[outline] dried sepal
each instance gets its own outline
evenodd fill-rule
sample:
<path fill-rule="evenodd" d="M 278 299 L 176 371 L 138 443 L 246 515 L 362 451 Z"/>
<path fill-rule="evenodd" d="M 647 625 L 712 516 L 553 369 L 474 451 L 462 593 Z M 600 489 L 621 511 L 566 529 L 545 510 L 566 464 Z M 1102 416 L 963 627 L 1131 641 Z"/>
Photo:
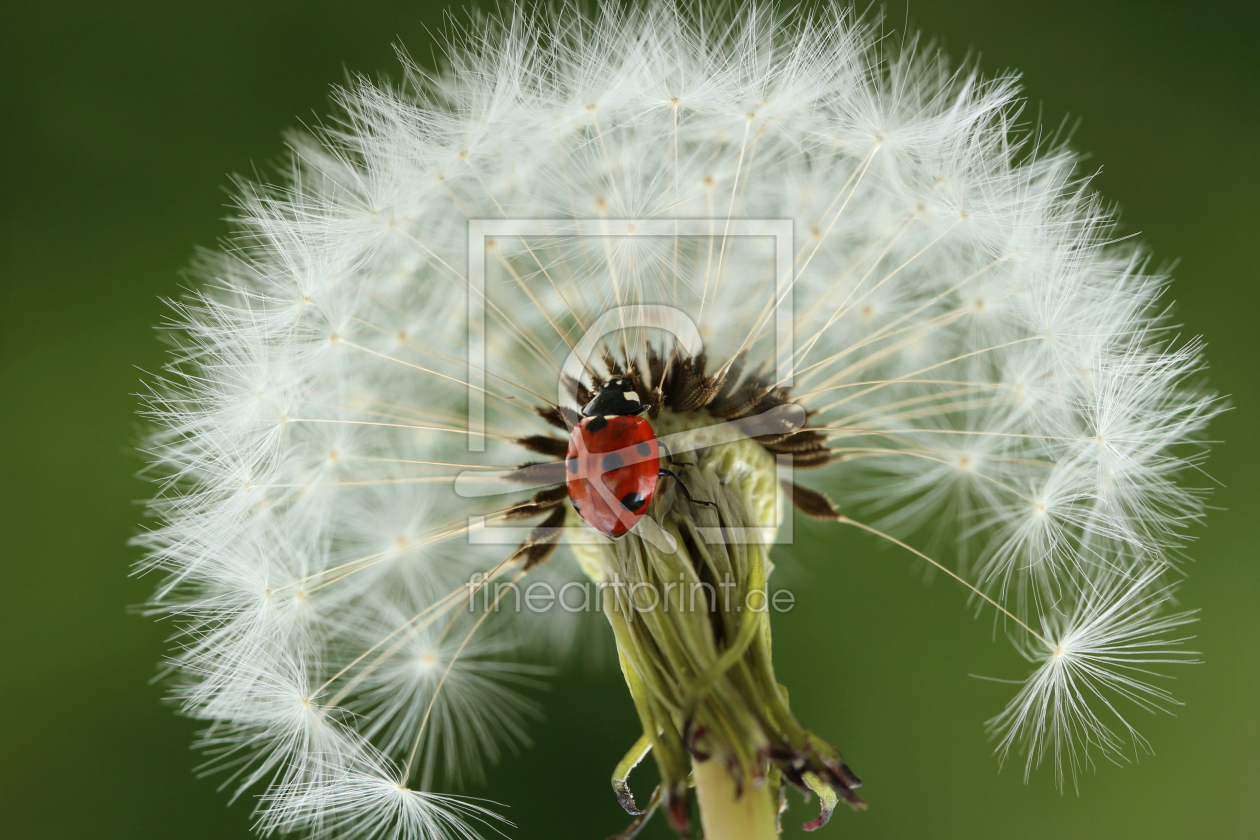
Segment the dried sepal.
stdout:
<path fill-rule="evenodd" d="M 824 521 L 838 521 L 842 516 L 831 500 L 821 493 L 791 482 L 781 481 L 784 492 L 791 498 L 793 505 L 805 515 L 813 519 Z"/>
<path fill-rule="evenodd" d="M 517 444 L 531 451 L 557 458 L 563 458 L 567 455 L 568 442 L 548 435 L 530 435 L 516 439 Z"/>
<path fill-rule="evenodd" d="M 505 518 L 512 519 L 526 518 L 543 513 L 565 502 L 568 498 L 567 486 L 562 486 L 550 488 L 537 492 L 528 502 L 510 509 L 504 514 Z"/>
<path fill-rule="evenodd" d="M 528 571 L 542 564 L 555 553 L 567 512 L 564 507 L 557 507 L 542 524 L 532 529 L 526 540 L 513 554 L 510 559 L 514 561 L 524 559 L 523 570 Z"/>

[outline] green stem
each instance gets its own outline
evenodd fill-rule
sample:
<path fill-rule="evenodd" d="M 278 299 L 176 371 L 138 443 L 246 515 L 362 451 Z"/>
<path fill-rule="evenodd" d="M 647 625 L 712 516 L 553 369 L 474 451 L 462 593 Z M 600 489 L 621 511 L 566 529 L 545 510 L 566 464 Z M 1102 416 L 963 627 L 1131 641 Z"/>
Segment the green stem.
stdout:
<path fill-rule="evenodd" d="M 773 785 L 766 784 L 754 789 L 746 785 L 737 798 L 735 783 L 719 762 L 710 760 L 693 764 L 693 776 L 705 840 L 778 840 L 777 825 L 778 797 Z"/>

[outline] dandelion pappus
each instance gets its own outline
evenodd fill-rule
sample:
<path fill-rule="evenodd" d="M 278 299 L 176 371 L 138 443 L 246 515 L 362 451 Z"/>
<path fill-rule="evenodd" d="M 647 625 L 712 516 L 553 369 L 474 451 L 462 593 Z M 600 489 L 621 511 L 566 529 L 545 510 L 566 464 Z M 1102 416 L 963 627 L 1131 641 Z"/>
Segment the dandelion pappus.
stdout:
<path fill-rule="evenodd" d="M 571 502 L 581 517 L 604 535 L 616 538 L 628 532 L 644 514 L 653 497 L 660 477 L 673 477 L 690 503 L 714 507 L 714 503 L 694 499 L 679 476 L 668 468 L 660 466 L 660 444 L 650 423 L 640 415 L 649 407 L 639 399 L 631 381 L 623 377 L 615 377 L 600 385 L 595 395 L 582 409 L 583 419 L 572 429 L 566 457 L 566 484 Z"/>

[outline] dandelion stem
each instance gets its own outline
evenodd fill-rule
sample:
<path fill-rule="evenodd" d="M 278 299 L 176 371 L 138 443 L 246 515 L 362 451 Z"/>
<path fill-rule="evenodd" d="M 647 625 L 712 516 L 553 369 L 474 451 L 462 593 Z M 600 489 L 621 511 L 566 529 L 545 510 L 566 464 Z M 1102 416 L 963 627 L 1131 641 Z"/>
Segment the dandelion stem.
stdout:
<path fill-rule="evenodd" d="M 693 763 L 693 776 L 704 836 L 708 840 L 775 840 L 778 836 L 776 821 L 778 806 L 772 786 L 751 787 L 746 785 L 742 791 L 738 791 L 734 781 L 716 760 Z"/>

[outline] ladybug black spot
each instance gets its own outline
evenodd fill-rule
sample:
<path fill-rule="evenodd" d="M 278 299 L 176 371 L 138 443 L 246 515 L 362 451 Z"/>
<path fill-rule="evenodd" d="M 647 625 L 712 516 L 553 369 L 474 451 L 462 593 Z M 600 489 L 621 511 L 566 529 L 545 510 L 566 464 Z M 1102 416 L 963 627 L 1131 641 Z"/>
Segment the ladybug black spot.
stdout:
<path fill-rule="evenodd" d="M 602 416 L 593 417 L 586 425 L 585 429 L 592 433 L 598 433 L 609 426 L 606 418 Z"/>
<path fill-rule="evenodd" d="M 639 443 L 636 448 L 639 455 L 645 457 L 649 456 L 651 452 L 651 448 L 648 442 L 644 441 Z"/>
<path fill-rule="evenodd" d="M 578 458 L 575 456 L 569 456 L 566 460 L 568 471 L 575 474 L 578 472 Z"/>
<path fill-rule="evenodd" d="M 645 501 L 645 497 L 641 494 L 637 492 L 632 492 L 627 494 L 620 500 L 623 507 L 632 512 L 636 512 L 644 506 Z"/>
<path fill-rule="evenodd" d="M 604 472 L 612 472 L 624 466 L 624 460 L 619 453 L 613 452 L 605 455 L 602 461 L 602 468 Z"/>

